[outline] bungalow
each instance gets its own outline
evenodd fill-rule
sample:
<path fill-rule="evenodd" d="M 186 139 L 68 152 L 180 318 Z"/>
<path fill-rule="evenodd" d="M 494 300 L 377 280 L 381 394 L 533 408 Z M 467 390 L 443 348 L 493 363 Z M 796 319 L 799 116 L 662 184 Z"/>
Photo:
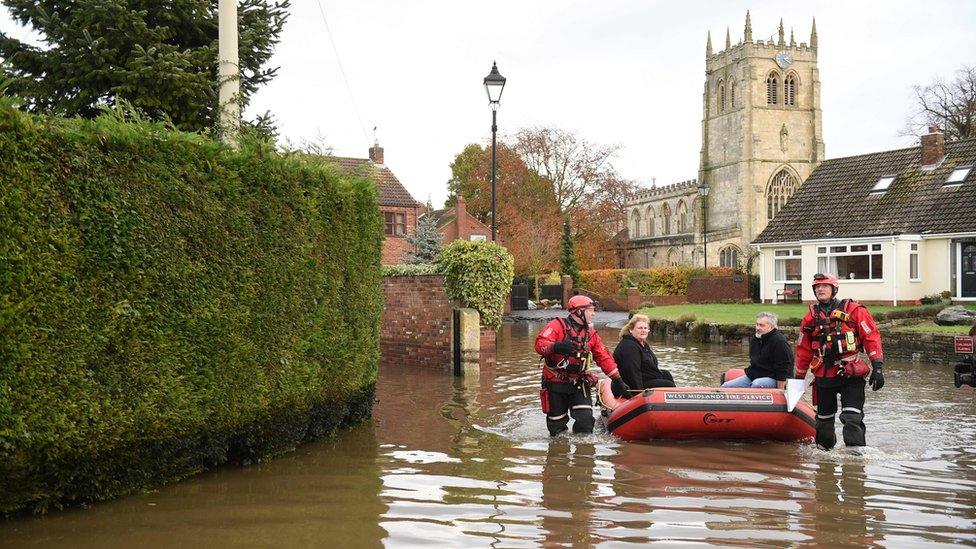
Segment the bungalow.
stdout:
<path fill-rule="evenodd" d="M 386 265 L 394 265 L 404 262 L 407 253 L 414 247 L 406 241 L 407 235 L 415 235 L 418 217 L 425 208 L 412 197 L 388 167 L 384 166 L 384 149 L 374 142 L 374 146 L 369 148 L 369 158 L 330 157 L 331 160 L 337 163 L 340 169 L 349 173 L 356 173 L 366 169 L 378 186 L 378 199 L 380 212 L 383 217 L 385 236 L 383 246 L 381 264 Z"/>
<path fill-rule="evenodd" d="M 775 302 L 791 295 L 813 300 L 809 283 L 816 272 L 835 273 L 841 280 L 841 295 L 869 303 L 894 304 L 917 301 L 925 296 L 947 292 L 957 301 L 976 301 L 976 138 L 945 143 L 943 134 L 933 128 L 921 138 L 921 146 L 823 161 L 751 244 L 760 252 L 760 297 L 763 302 Z"/>

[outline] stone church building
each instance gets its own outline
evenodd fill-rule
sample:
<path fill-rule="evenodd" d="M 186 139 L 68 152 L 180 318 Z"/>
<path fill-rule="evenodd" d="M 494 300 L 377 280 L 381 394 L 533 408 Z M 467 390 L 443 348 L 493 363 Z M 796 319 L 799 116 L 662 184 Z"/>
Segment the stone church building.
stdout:
<path fill-rule="evenodd" d="M 809 43 L 796 43 L 792 30 L 787 42 L 781 20 L 777 40 L 753 40 L 750 15 L 747 11 L 743 40 L 733 47 L 727 30 L 724 50 L 713 52 L 710 32 L 707 39 L 700 164 L 697 179 L 643 190 L 627 205 L 628 239 L 625 261 L 626 267 L 655 267 L 675 265 L 745 267 L 750 253 L 749 245 L 824 157 L 821 122 L 820 84 L 817 63 L 817 35 L 814 21 Z"/>

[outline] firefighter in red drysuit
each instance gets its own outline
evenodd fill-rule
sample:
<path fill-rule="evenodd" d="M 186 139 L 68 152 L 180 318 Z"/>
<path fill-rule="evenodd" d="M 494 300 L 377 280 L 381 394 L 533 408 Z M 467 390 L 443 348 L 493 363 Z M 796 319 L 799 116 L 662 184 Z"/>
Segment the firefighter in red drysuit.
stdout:
<path fill-rule="evenodd" d="M 841 401 L 840 419 L 843 426 L 843 438 L 847 446 L 865 446 L 865 430 L 863 410 L 865 399 L 865 377 L 870 376 L 867 382 L 875 392 L 884 386 L 882 345 L 879 331 L 873 318 L 864 306 L 852 300 L 836 300 L 839 284 L 836 276 L 828 274 L 815 274 L 812 285 L 817 301 L 803 318 L 796 346 L 796 378 L 803 379 L 809 369 L 814 373 L 814 401 L 817 407 L 816 428 L 816 442 L 821 448 L 829 450 L 836 444 L 834 421 L 837 410 L 837 396 Z M 859 356 L 862 351 L 867 355 L 870 366 Z"/>
<path fill-rule="evenodd" d="M 574 421 L 573 433 L 592 433 L 594 425 L 590 387 L 596 383 L 596 376 L 586 372 L 588 354 L 592 354 L 599 367 L 612 379 L 619 379 L 620 375 L 612 356 L 592 325 L 595 309 L 593 299 L 577 294 L 568 301 L 569 316 L 550 321 L 536 337 L 534 348 L 543 358 L 542 387 L 540 393 L 542 409 L 546 416 L 547 427 L 552 437 L 566 430 L 571 415 Z"/>

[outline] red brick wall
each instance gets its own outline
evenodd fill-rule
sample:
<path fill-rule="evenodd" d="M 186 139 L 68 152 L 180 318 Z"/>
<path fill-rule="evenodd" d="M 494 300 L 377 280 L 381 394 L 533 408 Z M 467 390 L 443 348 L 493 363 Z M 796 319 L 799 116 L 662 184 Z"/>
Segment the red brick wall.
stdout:
<path fill-rule="evenodd" d="M 489 328 L 482 326 L 480 329 L 480 354 L 479 365 L 482 370 L 486 368 L 494 369 L 496 361 L 497 350 L 496 343 L 497 333 L 495 329 Z"/>
<path fill-rule="evenodd" d="M 453 359 L 451 348 L 453 306 L 446 293 L 443 276 L 439 275 L 407 276 L 383 277 L 382 284 L 385 298 L 380 335 L 380 347 L 382 360 L 386 364 L 419 366 L 450 370 Z"/>
<path fill-rule="evenodd" d="M 701 303 L 731 301 L 746 301 L 751 299 L 749 289 L 749 277 L 745 275 L 734 275 L 732 276 L 715 276 L 695 278 L 689 280 L 687 301 L 691 303 Z"/>
<path fill-rule="evenodd" d="M 407 252 L 414 248 L 406 240 L 405 236 L 396 236 L 386 234 L 384 240 L 381 263 L 384 265 L 394 265 L 403 263 L 406 257 Z M 380 206 L 381 219 L 385 213 L 403 213 L 405 218 L 406 228 L 406 235 L 412 236 L 416 234 L 417 220 L 419 207 L 402 207 Z"/>

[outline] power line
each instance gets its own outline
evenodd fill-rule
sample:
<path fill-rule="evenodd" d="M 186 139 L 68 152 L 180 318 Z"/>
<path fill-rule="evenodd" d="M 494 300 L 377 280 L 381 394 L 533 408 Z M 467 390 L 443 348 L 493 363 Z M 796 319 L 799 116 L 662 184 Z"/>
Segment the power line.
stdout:
<path fill-rule="evenodd" d="M 326 28 L 328 37 L 333 50 L 351 102 L 362 132 L 364 137 L 364 140 L 368 147 L 371 145 L 366 130 L 347 77 L 337 48 L 322 5 L 321 0 L 317 0 L 320 13 Z"/>

